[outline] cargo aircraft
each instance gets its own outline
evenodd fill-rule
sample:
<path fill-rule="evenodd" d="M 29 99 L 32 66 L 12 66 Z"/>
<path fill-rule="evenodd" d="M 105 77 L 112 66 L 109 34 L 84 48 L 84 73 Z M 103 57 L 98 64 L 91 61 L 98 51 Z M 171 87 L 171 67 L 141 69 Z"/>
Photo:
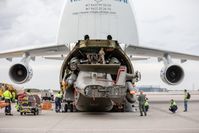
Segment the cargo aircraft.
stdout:
<path fill-rule="evenodd" d="M 53 45 L 30 48 L 0 52 L 0 58 L 6 58 L 7 60 L 11 60 L 17 57 L 21 57 L 21 62 L 16 63 L 11 66 L 9 72 L 9 76 L 14 83 L 21 84 L 29 81 L 33 77 L 33 72 L 29 64 L 29 62 L 39 56 L 45 57 L 48 59 L 61 59 L 63 62 L 60 72 L 60 87 L 63 94 L 64 111 L 110 111 L 116 108 L 117 110 L 124 111 L 124 107 L 136 101 L 135 89 L 134 84 L 141 79 L 140 73 L 133 68 L 134 60 L 142 60 L 142 58 L 136 58 L 136 56 L 143 57 L 156 57 L 158 61 L 162 61 L 165 64 L 160 73 L 162 80 L 169 85 L 177 85 L 184 79 L 184 71 L 182 67 L 176 63 L 173 62 L 173 59 L 179 59 L 182 63 L 188 60 L 199 61 L 199 56 L 188 54 L 151 48 L 147 47 L 143 47 L 139 45 L 136 23 L 130 0 L 67 0 L 64 6 L 61 16 L 57 38 L 57 42 Z M 58 58 L 53 55 L 62 55 Z"/>

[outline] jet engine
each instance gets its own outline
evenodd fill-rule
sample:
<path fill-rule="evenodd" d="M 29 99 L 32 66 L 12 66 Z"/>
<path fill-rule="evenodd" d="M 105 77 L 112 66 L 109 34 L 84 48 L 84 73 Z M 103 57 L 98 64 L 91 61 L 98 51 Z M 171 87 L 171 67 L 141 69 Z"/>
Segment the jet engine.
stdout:
<path fill-rule="evenodd" d="M 176 85 L 178 84 L 183 80 L 184 76 L 184 71 L 181 66 L 174 64 L 170 64 L 168 65 L 167 65 L 163 68 L 162 69 L 160 75 L 162 80 L 166 83 L 170 85 Z"/>
<path fill-rule="evenodd" d="M 12 81 L 18 84 L 21 84 L 27 82 L 32 78 L 33 74 L 32 68 L 26 64 L 24 63 L 18 63 L 13 65 L 12 65 L 9 71 L 9 75 Z"/>

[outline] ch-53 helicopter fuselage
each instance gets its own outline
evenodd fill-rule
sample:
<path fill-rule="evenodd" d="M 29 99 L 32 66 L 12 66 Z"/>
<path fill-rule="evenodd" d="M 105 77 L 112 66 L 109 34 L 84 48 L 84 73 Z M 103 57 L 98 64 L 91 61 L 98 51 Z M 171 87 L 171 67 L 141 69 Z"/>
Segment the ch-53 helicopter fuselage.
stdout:
<path fill-rule="evenodd" d="M 134 71 L 131 61 L 125 53 L 117 42 L 112 40 L 80 40 L 73 49 L 68 55 L 65 59 L 62 66 L 60 76 L 60 82 L 61 86 L 64 96 L 64 101 L 67 103 L 74 103 L 72 104 L 66 104 L 65 111 L 69 108 L 73 108 L 72 105 L 79 111 L 108 111 L 112 110 L 113 106 L 123 109 L 126 102 L 134 103 L 136 97 L 129 92 L 134 89 L 132 83 L 138 78 Z"/>

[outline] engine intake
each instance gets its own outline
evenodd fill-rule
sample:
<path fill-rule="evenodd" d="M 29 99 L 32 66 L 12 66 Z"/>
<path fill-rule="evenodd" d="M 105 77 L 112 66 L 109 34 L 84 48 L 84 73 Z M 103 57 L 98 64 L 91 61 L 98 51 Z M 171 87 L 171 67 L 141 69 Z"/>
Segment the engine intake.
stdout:
<path fill-rule="evenodd" d="M 168 65 L 162 69 L 160 75 L 162 80 L 166 83 L 170 85 L 176 85 L 178 84 L 183 80 L 184 76 L 184 70 L 179 65 L 173 64 L 169 64 L 171 65 Z"/>
<path fill-rule="evenodd" d="M 33 74 L 32 68 L 30 66 L 26 65 L 23 63 L 16 63 L 18 64 L 14 64 L 13 67 L 12 65 L 9 71 L 9 75 L 12 81 L 18 84 L 21 84 L 27 82 L 32 78 Z"/>

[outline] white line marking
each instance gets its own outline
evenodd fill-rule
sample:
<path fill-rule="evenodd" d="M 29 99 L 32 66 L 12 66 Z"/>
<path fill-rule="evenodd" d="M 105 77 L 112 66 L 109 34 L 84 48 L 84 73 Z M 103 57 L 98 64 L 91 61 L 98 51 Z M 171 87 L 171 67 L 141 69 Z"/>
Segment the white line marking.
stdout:
<path fill-rule="evenodd" d="M 85 131 L 83 132 L 90 131 L 179 131 L 184 130 L 182 131 L 187 130 L 198 130 L 199 132 L 199 128 L 180 128 L 164 129 L 155 128 L 153 129 L 154 128 L 148 129 L 135 129 L 137 128 L 131 129 L 45 129 L 29 128 L 0 128 L 0 131 L 15 131 L 13 130 L 18 131 Z"/>

